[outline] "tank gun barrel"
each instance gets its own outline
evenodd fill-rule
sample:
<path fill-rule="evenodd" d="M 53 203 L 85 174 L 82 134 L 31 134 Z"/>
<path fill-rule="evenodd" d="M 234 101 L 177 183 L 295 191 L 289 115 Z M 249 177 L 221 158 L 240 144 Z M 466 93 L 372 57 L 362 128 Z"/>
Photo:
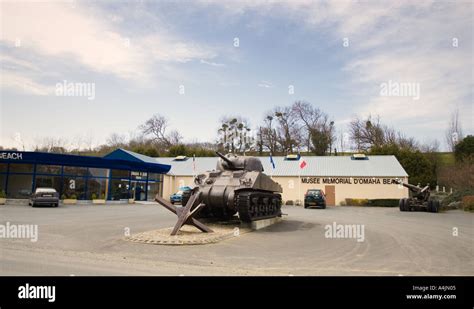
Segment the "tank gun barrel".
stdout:
<path fill-rule="evenodd" d="M 216 154 L 229 165 L 230 168 L 234 168 L 234 163 L 223 154 L 217 151 L 216 150 Z"/>

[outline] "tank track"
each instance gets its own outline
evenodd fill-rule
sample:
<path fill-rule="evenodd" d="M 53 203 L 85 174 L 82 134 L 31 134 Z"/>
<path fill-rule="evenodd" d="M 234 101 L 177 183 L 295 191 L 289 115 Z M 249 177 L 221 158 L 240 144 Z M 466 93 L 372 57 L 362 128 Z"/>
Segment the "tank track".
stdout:
<path fill-rule="evenodd" d="M 262 219 L 281 216 L 281 195 L 262 191 L 240 191 L 235 193 L 234 202 L 235 210 L 239 212 L 239 217 L 242 222 L 249 222 Z M 235 213 L 235 211 L 215 209 L 210 211 L 206 206 L 195 216 L 198 218 L 210 218 L 214 217 L 220 219 L 230 219 Z M 189 199 L 190 193 L 186 192 L 183 194 L 182 203 L 184 206 Z"/>
<path fill-rule="evenodd" d="M 238 191 L 235 196 L 234 204 L 238 210 L 240 219 L 243 222 L 249 222 L 261 219 L 270 218 L 281 216 L 281 195 L 267 192 L 257 191 Z"/>

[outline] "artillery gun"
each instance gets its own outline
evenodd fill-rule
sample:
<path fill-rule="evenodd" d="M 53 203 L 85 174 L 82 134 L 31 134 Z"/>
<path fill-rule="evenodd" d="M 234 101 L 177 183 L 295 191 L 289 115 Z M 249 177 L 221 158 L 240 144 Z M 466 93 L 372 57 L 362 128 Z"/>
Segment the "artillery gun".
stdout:
<path fill-rule="evenodd" d="M 400 199 L 399 204 L 400 211 L 419 211 L 438 212 L 440 207 L 439 201 L 434 199 L 430 197 L 430 190 L 428 185 L 422 188 L 408 183 L 404 183 L 400 180 L 396 180 L 395 183 L 402 185 L 410 190 L 410 197 Z"/>

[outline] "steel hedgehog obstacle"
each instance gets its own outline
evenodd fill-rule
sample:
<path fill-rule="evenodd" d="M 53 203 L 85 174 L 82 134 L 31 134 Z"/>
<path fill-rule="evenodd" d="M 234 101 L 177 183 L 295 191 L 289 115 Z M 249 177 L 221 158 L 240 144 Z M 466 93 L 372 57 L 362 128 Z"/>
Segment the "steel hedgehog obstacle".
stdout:
<path fill-rule="evenodd" d="M 196 219 L 199 218 L 214 218 L 220 220 L 229 220 L 238 213 L 240 221 L 247 222 L 281 216 L 281 199 L 282 187 L 265 174 L 261 161 L 257 158 L 230 154 L 225 155 L 215 152 L 220 158 L 217 163 L 216 169 L 196 176 L 194 180 L 196 187 L 192 190 L 183 194 L 182 204 L 185 207 L 176 207 L 157 195 L 155 200 L 169 210 L 178 215 L 178 221 L 171 235 L 175 235 L 180 227 L 185 224 L 193 225 L 205 232 L 211 231 Z"/>

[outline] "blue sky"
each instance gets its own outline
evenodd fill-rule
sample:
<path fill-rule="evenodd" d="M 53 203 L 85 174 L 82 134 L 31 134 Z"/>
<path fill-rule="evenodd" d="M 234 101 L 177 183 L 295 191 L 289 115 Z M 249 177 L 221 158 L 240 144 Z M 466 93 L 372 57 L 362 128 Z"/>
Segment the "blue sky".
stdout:
<path fill-rule="evenodd" d="M 179 130 L 187 141 L 207 141 L 215 139 L 220 117 L 227 115 L 241 115 L 249 119 L 252 126 L 259 124 L 268 110 L 276 106 L 288 105 L 297 100 L 305 100 L 327 112 L 335 120 L 338 132 L 347 132 L 347 123 L 355 116 L 380 115 L 382 121 L 423 142 L 438 139 L 444 146 L 444 135 L 450 111 L 459 109 L 465 135 L 473 132 L 473 2 L 448 3 L 425 1 L 396 2 L 320 1 L 269 2 L 251 1 L 183 1 L 179 3 L 154 1 L 84 2 L 77 1 L 36 3 L 30 2 L 7 1 L 1 3 L 2 27 L 0 46 L 1 80 L 1 108 L 0 145 L 30 149 L 47 137 L 62 139 L 71 147 L 86 147 L 103 143 L 111 133 L 133 134 L 139 125 L 156 112 L 169 118 L 171 128 Z M 72 83 L 95 83 L 95 96 L 92 101 L 83 96 L 65 97 L 56 95 L 55 86 L 65 80 Z M 389 81 L 420 84 L 420 98 L 380 95 L 380 85 Z M 294 86 L 295 94 L 288 94 L 289 85 Z M 234 46 L 235 38 L 239 39 L 239 47 Z M 184 86 L 184 94 L 179 94 L 180 86 Z"/>

